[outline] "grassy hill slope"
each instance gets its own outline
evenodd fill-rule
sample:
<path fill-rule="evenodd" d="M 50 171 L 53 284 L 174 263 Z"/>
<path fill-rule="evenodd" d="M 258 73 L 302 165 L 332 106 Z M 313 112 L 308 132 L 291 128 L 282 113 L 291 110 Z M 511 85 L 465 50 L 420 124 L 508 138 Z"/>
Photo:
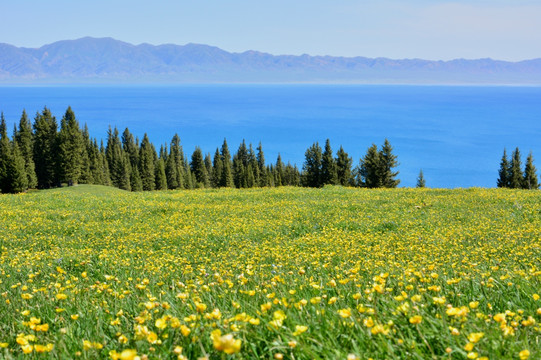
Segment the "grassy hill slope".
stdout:
<path fill-rule="evenodd" d="M 238 190 L 234 189 L 132 193 L 106 187 L 80 186 L 0 197 L 0 358 L 22 358 L 28 353 L 47 352 L 50 358 L 135 358 L 183 358 L 231 356 L 237 358 L 295 358 L 377 359 L 476 358 L 504 359 L 541 356 L 535 344 L 540 341 L 541 301 L 541 196 L 539 192 L 492 189 L 427 190 L 422 189 L 366 190 L 331 187 L 320 189 L 289 188 Z"/>

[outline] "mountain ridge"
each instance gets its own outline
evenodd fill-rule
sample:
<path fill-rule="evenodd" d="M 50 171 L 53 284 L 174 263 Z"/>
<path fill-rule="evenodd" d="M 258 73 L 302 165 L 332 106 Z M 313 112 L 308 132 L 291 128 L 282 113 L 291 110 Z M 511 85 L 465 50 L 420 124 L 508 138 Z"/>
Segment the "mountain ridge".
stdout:
<path fill-rule="evenodd" d="M 74 40 L 62 40 L 36 48 L 19 47 L 0 42 L 0 84 L 13 83 L 95 82 L 100 83 L 220 83 L 227 82 L 250 83 L 256 82 L 285 83 L 289 82 L 340 83 L 391 83 L 432 84 L 452 83 L 479 84 L 541 84 L 541 58 L 511 62 L 487 58 L 442 60 L 371 58 L 361 56 L 351 57 L 323 55 L 278 55 L 252 50 L 241 52 L 229 52 L 215 46 L 191 43 L 185 45 L 167 44 L 155 45 L 144 43 L 136 45 L 110 38 L 86 37 Z"/>

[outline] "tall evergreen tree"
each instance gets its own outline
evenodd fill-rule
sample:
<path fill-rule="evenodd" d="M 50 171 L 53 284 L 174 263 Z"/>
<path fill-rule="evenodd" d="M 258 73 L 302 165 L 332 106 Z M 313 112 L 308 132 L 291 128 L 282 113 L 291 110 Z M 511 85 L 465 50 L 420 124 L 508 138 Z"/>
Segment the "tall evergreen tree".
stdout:
<path fill-rule="evenodd" d="M 358 186 L 370 188 L 377 188 L 383 185 L 381 181 L 380 170 L 382 161 L 380 152 L 378 150 L 376 145 L 372 144 L 368 149 L 366 155 L 360 160 L 360 164 L 358 169 L 358 173 L 357 182 Z"/>
<path fill-rule="evenodd" d="M 223 173 L 223 163 L 221 155 L 219 150 L 217 147 L 213 160 L 213 171 L 212 184 L 211 182 L 212 187 L 217 188 L 221 186 L 221 181 Z"/>
<path fill-rule="evenodd" d="M 171 141 L 170 148 L 169 156 L 167 157 L 166 168 L 166 173 L 168 185 L 169 189 L 185 188 L 186 178 L 186 172 L 184 162 L 184 157 L 180 143 L 180 139 L 178 135 L 179 134 L 175 134 Z M 187 188 L 191 188 L 188 185 Z"/>
<path fill-rule="evenodd" d="M 130 186 L 132 191 L 142 191 L 143 189 L 142 181 L 141 176 L 139 169 L 139 149 L 137 145 L 136 141 L 134 137 L 131 133 L 127 127 L 123 133 L 121 138 L 123 151 L 127 154 L 129 160 L 130 166 Z"/>
<path fill-rule="evenodd" d="M 34 139 L 33 148 L 35 168 L 38 184 L 38 188 L 49 188 L 58 185 L 59 181 L 59 173 L 57 170 L 57 165 L 59 161 L 58 157 L 57 124 L 56 118 L 53 116 L 48 108 L 44 108 L 41 114 L 37 112 L 34 122 Z"/>
<path fill-rule="evenodd" d="M 524 175 L 523 186 L 526 189 L 532 189 L 537 190 L 539 187 L 538 178 L 535 165 L 533 163 L 533 156 L 532 152 L 530 152 L 527 158 L 526 162 Z"/>
<path fill-rule="evenodd" d="M 303 165 L 302 184 L 307 187 L 321 187 L 321 176 L 322 154 L 322 150 L 317 141 L 311 147 L 306 150 L 305 155 L 305 161 Z"/>
<path fill-rule="evenodd" d="M 499 176 L 497 182 L 497 187 L 502 188 L 506 188 L 510 187 L 510 174 L 511 170 L 510 165 L 505 147 L 504 150 L 502 158 L 500 163 Z"/>
<path fill-rule="evenodd" d="M 160 158 L 156 161 L 155 166 L 155 183 L 156 181 L 155 188 L 157 190 L 167 190 L 167 178 L 165 172 L 165 168 L 164 159 Z"/>
<path fill-rule="evenodd" d="M 393 188 L 397 187 L 401 180 L 395 179 L 399 173 L 398 171 L 393 171 L 393 167 L 394 168 L 398 166 L 397 158 L 392 152 L 393 149 L 388 139 L 385 139 L 384 143 L 380 151 L 380 165 L 379 169 L 381 186 L 388 188 Z"/>
<path fill-rule="evenodd" d="M 509 187 L 515 189 L 522 188 L 523 186 L 524 175 L 522 171 L 521 156 L 518 146 L 513 153 L 510 167 L 509 180 Z"/>
<path fill-rule="evenodd" d="M 422 169 L 421 169 L 419 173 L 419 175 L 417 179 L 416 187 L 421 188 L 422 188 L 426 187 L 426 183 Z"/>
<path fill-rule="evenodd" d="M 21 116 L 18 129 L 15 135 L 15 141 L 16 141 L 22 156 L 25 162 L 25 169 L 27 177 L 28 187 L 31 188 L 37 188 L 37 177 L 35 171 L 35 165 L 33 157 L 33 134 L 32 125 L 27 115 L 26 111 L 23 110 L 22 116 Z"/>
<path fill-rule="evenodd" d="M 324 151 L 322 155 L 321 176 L 321 185 L 328 185 L 326 184 L 334 185 L 338 183 L 337 168 L 335 160 L 333 154 L 329 139 L 327 139 L 325 144 Z"/>
<path fill-rule="evenodd" d="M 213 170 L 212 161 L 210 153 L 207 153 L 207 154 L 204 159 L 205 166 L 207 171 L 208 181 L 209 179 L 207 187 L 210 187 L 214 181 L 214 177 Z"/>
<path fill-rule="evenodd" d="M 25 163 L 16 141 L 10 142 L 7 132 L 7 128 L 3 112 L 0 116 L 0 190 L 4 193 L 15 193 L 25 191 L 28 187 L 28 180 L 25 168 Z"/>
<path fill-rule="evenodd" d="M 59 144 L 59 168 L 61 179 L 69 184 L 73 184 L 77 183 L 81 175 L 82 165 L 82 159 L 85 148 L 84 146 L 82 133 L 80 129 L 79 124 L 71 107 L 68 107 L 64 116 L 61 121 L 61 128 L 58 136 Z"/>
<path fill-rule="evenodd" d="M 206 167 L 204 160 L 202 151 L 200 147 L 196 147 L 192 155 L 191 160 L 190 166 L 192 175 L 195 179 L 195 187 L 204 188 L 209 187 L 210 184 Z"/>
<path fill-rule="evenodd" d="M 259 186 L 261 187 L 270 186 L 270 184 L 266 167 L 264 154 L 261 142 L 260 142 L 257 148 L 257 151 L 256 158 L 259 170 Z"/>
<path fill-rule="evenodd" d="M 336 163 L 338 184 L 343 186 L 347 186 L 352 185 L 352 174 L 351 170 L 352 164 L 352 159 L 344 150 L 342 146 L 341 146 L 337 153 Z"/>
<path fill-rule="evenodd" d="M 281 158 L 280 152 L 277 157 L 276 163 L 274 167 L 274 186 L 279 187 L 277 186 L 282 186 L 286 185 L 285 172 L 285 166 Z"/>
<path fill-rule="evenodd" d="M 157 158 L 154 148 L 150 142 L 147 134 L 145 133 L 142 141 L 140 146 L 139 155 L 139 166 L 141 178 L 142 180 L 143 190 L 150 191 L 155 189 L 155 158 Z"/>
<path fill-rule="evenodd" d="M 231 160 L 231 156 L 228 147 L 226 139 L 225 138 L 222 145 L 221 152 L 223 167 L 222 178 L 220 184 L 221 187 L 233 187 L 234 185 Z"/>

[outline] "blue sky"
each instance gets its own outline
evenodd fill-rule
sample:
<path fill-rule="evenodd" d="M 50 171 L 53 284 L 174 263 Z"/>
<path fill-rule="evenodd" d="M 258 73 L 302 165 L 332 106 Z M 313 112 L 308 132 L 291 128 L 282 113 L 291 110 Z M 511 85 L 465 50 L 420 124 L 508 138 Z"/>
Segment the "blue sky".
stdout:
<path fill-rule="evenodd" d="M 136 44 L 143 43 L 159 44 L 168 43 L 183 44 L 191 42 L 214 45 L 229 51 L 240 52 L 251 49 L 278 54 L 298 54 L 403 58 L 447 59 L 460 58 L 492 58 L 513 61 L 541 57 L 541 0 L 471 0 L 467 1 L 425 0 L 282 0 L 261 1 L 257 0 L 144 0 L 99 0 L 87 1 L 65 0 L 0 0 L 0 42 L 29 47 L 36 47 L 62 39 L 73 39 L 86 36 L 110 37 Z"/>

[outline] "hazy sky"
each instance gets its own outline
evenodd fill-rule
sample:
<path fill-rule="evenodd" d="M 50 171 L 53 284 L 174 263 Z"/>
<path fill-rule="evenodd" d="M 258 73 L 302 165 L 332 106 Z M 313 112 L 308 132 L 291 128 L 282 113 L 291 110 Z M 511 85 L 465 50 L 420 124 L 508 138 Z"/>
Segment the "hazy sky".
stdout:
<path fill-rule="evenodd" d="M 62 39 L 73 39 L 85 36 L 110 37 L 136 44 L 145 42 L 153 44 L 173 43 L 182 44 L 191 42 L 214 45 L 229 51 L 240 52 L 251 49 L 277 54 L 300 54 L 439 59 L 492 57 L 496 59 L 517 60 L 541 57 L 541 0 L 535 0 L 326 0 L 153 0 L 16 0 L 0 0 L 0 42 L 29 47 L 36 47 Z"/>

